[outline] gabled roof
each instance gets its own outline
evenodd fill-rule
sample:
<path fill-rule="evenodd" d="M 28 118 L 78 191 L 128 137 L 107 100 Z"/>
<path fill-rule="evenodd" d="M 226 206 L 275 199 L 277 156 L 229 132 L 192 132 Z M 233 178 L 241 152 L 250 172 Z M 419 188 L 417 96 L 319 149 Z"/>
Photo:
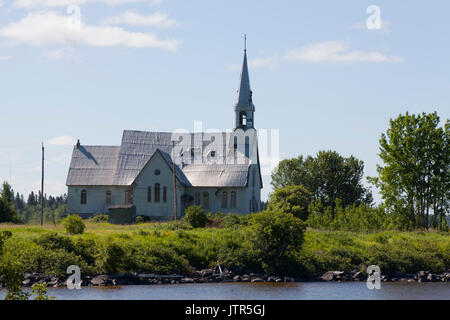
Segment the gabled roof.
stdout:
<path fill-rule="evenodd" d="M 159 132 L 124 131 L 121 146 L 117 147 L 82 146 L 74 148 L 66 185 L 79 186 L 111 185 L 116 186 L 130 186 L 154 154 L 159 151 L 163 158 L 172 170 L 172 158 L 173 149 L 172 140 L 173 133 Z M 217 153 L 215 159 L 224 164 L 208 164 L 204 163 L 196 164 L 184 164 L 176 165 L 176 176 L 181 184 L 187 186 L 218 187 L 243 187 L 247 185 L 249 164 L 234 164 L 234 153 L 230 153 L 231 133 L 227 132 L 218 133 L 198 134 L 185 134 L 183 141 L 177 143 L 177 151 L 189 158 L 197 151 L 192 148 L 195 140 L 201 138 L 201 147 L 205 150 L 213 150 Z M 245 157 L 239 153 L 239 157 Z"/>
<path fill-rule="evenodd" d="M 183 172 L 186 176 L 193 186 L 202 187 L 245 187 L 248 182 L 249 165 L 245 165 L 235 164 L 231 165 L 217 164 L 192 164 L 194 165 L 189 165 L 183 168 Z"/>
<path fill-rule="evenodd" d="M 83 185 L 87 186 L 102 185 L 113 185 L 113 179 L 117 164 L 120 148 L 116 146 L 81 146 L 79 147 L 74 147 L 72 158 L 66 182 L 66 185 Z"/>

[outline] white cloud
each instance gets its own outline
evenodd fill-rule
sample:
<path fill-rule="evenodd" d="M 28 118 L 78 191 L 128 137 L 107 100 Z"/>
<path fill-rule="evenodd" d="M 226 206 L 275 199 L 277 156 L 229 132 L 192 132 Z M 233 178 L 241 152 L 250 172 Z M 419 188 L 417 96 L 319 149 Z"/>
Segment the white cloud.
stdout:
<path fill-rule="evenodd" d="M 351 50 L 347 44 L 337 41 L 329 41 L 325 42 L 300 47 L 302 48 L 292 50 L 286 53 L 285 58 L 286 60 L 302 62 L 311 62 L 315 63 L 326 62 L 345 62 L 349 63 L 354 62 L 370 62 L 374 63 L 391 62 L 403 62 L 403 58 L 392 56 L 388 56 L 382 53 L 375 51 L 369 51 Z"/>
<path fill-rule="evenodd" d="M 46 139 L 45 144 L 55 146 L 60 146 L 73 145 L 75 144 L 77 140 L 74 138 L 70 136 L 59 136 L 47 140 Z"/>
<path fill-rule="evenodd" d="M 70 5 L 81 5 L 91 3 L 102 3 L 108 5 L 120 5 L 132 3 L 147 2 L 154 4 L 158 4 L 162 2 L 162 0 L 101 0 L 14 0 L 14 6 L 20 8 L 30 9 L 37 8 L 62 7 L 66 7 Z"/>
<path fill-rule="evenodd" d="M 104 21 L 105 24 L 110 25 L 124 24 L 136 26 L 150 26 L 160 28 L 166 28 L 175 27 L 179 25 L 177 21 L 168 17 L 168 15 L 158 12 L 156 12 L 150 15 L 143 15 L 136 12 L 131 11 L 127 11 L 121 15 L 107 18 Z"/>
<path fill-rule="evenodd" d="M 75 28 L 71 17 L 62 15 L 51 11 L 37 13 L 30 13 L 19 21 L 10 23 L 2 28 L 0 28 L 0 36 L 6 39 L 12 44 L 23 44 L 39 46 L 44 45 L 58 45 L 65 46 L 84 45 L 98 47 L 104 47 L 121 46 L 137 48 L 158 48 L 170 51 L 176 51 L 180 45 L 180 40 L 162 40 L 158 39 L 157 35 L 152 33 L 132 32 L 127 31 L 119 27 L 87 25 L 81 22 L 80 27 Z"/>
<path fill-rule="evenodd" d="M 0 56 L 0 61 L 4 61 L 12 59 L 12 56 Z"/>
<path fill-rule="evenodd" d="M 271 69 L 275 68 L 278 64 L 278 57 L 274 56 L 269 57 L 252 59 L 249 59 L 248 62 L 249 68 L 255 69 L 256 68 L 271 68 Z M 230 66 L 229 65 L 229 69 L 234 71 L 235 70 L 239 70 L 242 68 L 242 64 L 234 64 Z"/>
<path fill-rule="evenodd" d="M 0 7 L 3 7 L 5 4 L 5 2 L 1 0 L 0 1 Z"/>

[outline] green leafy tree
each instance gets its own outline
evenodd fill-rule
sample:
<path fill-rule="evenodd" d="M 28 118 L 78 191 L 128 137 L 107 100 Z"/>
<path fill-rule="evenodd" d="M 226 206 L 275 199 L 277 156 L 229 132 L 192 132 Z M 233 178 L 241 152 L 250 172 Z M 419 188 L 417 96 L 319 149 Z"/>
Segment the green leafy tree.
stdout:
<path fill-rule="evenodd" d="M 302 219 L 304 222 L 307 218 L 308 214 L 308 207 L 312 200 L 312 194 L 302 186 L 290 185 L 279 189 L 275 189 L 271 195 L 269 201 L 268 209 L 272 210 L 277 208 L 282 210 L 285 212 L 292 213 L 296 217 Z"/>
<path fill-rule="evenodd" d="M 62 223 L 67 233 L 72 234 L 82 234 L 84 231 L 86 226 L 85 225 L 81 217 L 77 215 L 69 215 L 64 219 L 63 218 Z"/>
<path fill-rule="evenodd" d="M 311 193 L 313 201 L 321 200 L 324 206 L 334 206 L 337 198 L 341 199 L 344 206 L 353 205 L 358 205 L 362 203 L 369 205 L 373 202 L 371 191 L 362 184 L 364 169 L 364 163 L 353 156 L 345 158 L 334 151 L 319 151 L 316 157 L 308 156 L 305 160 L 302 155 L 297 158 L 284 160 L 277 167 L 272 174 L 272 184 L 276 190 L 291 185 L 302 186 Z"/>
<path fill-rule="evenodd" d="M 450 124 L 448 119 L 443 127 L 439 127 L 440 119 L 437 113 L 428 114 L 424 113 L 417 115 L 407 113 L 399 116 L 394 120 L 391 119 L 387 132 L 382 134 L 380 141 L 380 157 L 384 164 L 377 166 L 378 177 L 368 179 L 379 188 L 388 209 L 398 223 L 404 224 L 403 229 L 436 227 L 442 230 L 447 230 L 445 215 L 449 213 L 450 187 Z"/>
<path fill-rule="evenodd" d="M 205 227 L 208 220 L 207 216 L 200 206 L 189 206 L 185 211 L 185 216 L 184 218 L 192 227 L 197 228 L 203 228 Z"/>
<path fill-rule="evenodd" d="M 55 297 L 47 295 L 47 288 L 46 283 L 36 283 L 32 285 L 32 291 L 35 296 L 34 300 L 55 300 Z"/>
<path fill-rule="evenodd" d="M 301 220 L 290 213 L 289 214 L 279 209 L 275 210 L 267 210 L 252 216 L 250 223 L 250 239 L 252 247 L 261 262 L 264 272 L 271 274 L 276 274 L 280 275 L 294 273 L 296 265 L 296 258 L 301 251 L 304 238 L 305 228 L 305 224 Z"/>

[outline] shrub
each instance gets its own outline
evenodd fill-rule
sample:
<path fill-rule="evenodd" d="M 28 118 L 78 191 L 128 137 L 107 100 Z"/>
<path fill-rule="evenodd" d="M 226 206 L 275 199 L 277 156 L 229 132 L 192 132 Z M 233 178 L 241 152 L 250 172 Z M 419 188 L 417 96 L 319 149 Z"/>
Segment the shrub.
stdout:
<path fill-rule="evenodd" d="M 93 222 L 98 223 L 105 223 L 109 222 L 109 215 L 105 214 L 96 214 L 91 218 L 89 219 Z"/>
<path fill-rule="evenodd" d="M 204 228 L 207 222 L 207 217 L 203 210 L 202 210 L 200 206 L 191 206 L 186 209 L 184 218 L 192 227 L 197 228 Z"/>
<path fill-rule="evenodd" d="M 135 222 L 138 224 L 148 222 L 152 221 L 151 220 L 149 216 L 142 215 L 138 215 L 140 216 L 137 216 Z"/>
<path fill-rule="evenodd" d="M 84 233 L 85 225 L 81 217 L 77 215 L 68 215 L 62 222 L 63 225 L 67 233 L 72 234 L 80 234 Z"/>
<path fill-rule="evenodd" d="M 259 258 L 265 272 L 273 274 L 285 274 L 294 272 L 296 257 L 301 251 L 301 247 L 303 243 L 305 230 L 305 225 L 300 219 L 289 213 L 278 209 L 276 210 L 267 210 L 252 216 L 251 223 L 250 235 L 252 246 Z"/>
<path fill-rule="evenodd" d="M 272 210 L 276 209 L 280 209 L 285 212 L 293 214 L 294 216 L 303 220 L 304 222 L 308 216 L 308 207 L 312 200 L 312 195 L 307 189 L 302 186 L 298 185 L 292 185 L 277 189 L 276 189 L 270 197 L 268 205 L 268 209 Z"/>

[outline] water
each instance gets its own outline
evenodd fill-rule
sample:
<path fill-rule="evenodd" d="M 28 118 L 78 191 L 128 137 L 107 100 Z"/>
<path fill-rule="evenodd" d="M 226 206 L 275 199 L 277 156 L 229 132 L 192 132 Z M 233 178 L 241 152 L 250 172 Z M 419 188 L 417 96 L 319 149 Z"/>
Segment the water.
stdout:
<path fill-rule="evenodd" d="M 262 300 L 353 300 L 357 299 L 368 300 L 430 300 L 439 299 L 450 300 L 450 283 L 408 283 L 404 282 L 382 283 L 381 290 L 371 290 L 367 289 L 365 282 L 345 282 L 341 283 L 333 282 L 312 282 L 310 283 L 222 283 L 167 285 L 133 286 L 113 287 L 83 287 L 79 290 L 69 290 L 65 288 L 49 288 L 49 294 L 54 296 L 59 300 L 167 300 Z M 6 293 L 3 289 L 0 293 L 0 299 L 4 299 Z"/>

